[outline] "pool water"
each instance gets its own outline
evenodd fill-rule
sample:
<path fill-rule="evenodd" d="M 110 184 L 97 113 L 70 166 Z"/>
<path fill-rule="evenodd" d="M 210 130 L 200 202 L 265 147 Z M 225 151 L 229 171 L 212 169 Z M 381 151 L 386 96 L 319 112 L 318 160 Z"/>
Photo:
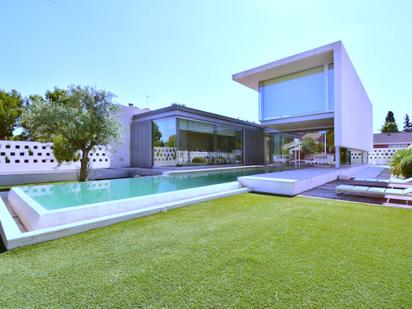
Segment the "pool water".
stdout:
<path fill-rule="evenodd" d="M 271 172 L 280 171 L 280 168 L 275 168 L 264 167 L 260 168 L 250 168 L 222 171 L 193 172 L 169 176 L 154 176 L 105 180 L 83 182 L 81 183 L 69 183 L 21 187 L 24 192 L 45 208 L 49 210 L 53 210 L 90 204 L 142 196 L 204 186 L 236 181 L 238 177 Z"/>

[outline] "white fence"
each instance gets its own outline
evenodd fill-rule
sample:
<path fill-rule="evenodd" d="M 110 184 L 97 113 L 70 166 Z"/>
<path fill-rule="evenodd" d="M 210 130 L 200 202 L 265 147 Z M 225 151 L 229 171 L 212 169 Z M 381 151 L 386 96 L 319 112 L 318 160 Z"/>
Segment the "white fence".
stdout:
<path fill-rule="evenodd" d="M 374 148 L 372 152 L 369 152 L 369 164 L 380 165 L 386 165 L 390 164 L 391 158 L 392 160 L 393 155 L 397 150 L 406 148 L 406 146 L 397 146 L 399 147 L 381 148 Z"/>
<path fill-rule="evenodd" d="M 231 152 L 215 151 L 217 152 L 199 151 L 176 151 L 176 148 L 172 147 L 154 147 L 153 152 L 153 165 L 156 167 L 169 166 L 173 166 L 177 164 L 181 165 L 192 164 L 207 164 L 212 157 L 219 162 L 227 164 L 241 163 L 241 157 L 242 153 L 241 150 L 234 150 Z M 197 162 L 194 162 L 193 159 L 197 159 Z"/>
<path fill-rule="evenodd" d="M 53 143 L 46 143 L 22 141 L 6 141 L 2 140 L 0 143 L 0 172 L 7 171 L 14 171 L 57 170 L 72 170 L 80 168 L 80 162 L 71 162 L 59 164 L 53 154 Z M 110 151 L 104 147 L 96 146 L 89 155 L 91 168 L 106 168 L 110 167 Z"/>

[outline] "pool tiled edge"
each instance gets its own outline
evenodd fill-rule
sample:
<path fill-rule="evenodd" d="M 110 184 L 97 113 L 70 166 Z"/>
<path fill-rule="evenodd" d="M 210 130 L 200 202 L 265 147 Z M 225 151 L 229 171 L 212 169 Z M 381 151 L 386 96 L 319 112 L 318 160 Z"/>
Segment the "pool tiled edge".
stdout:
<path fill-rule="evenodd" d="M 196 196 L 185 196 L 184 191 L 195 189 L 180 190 L 181 199 L 170 202 L 164 202 L 159 204 L 146 207 L 125 212 L 112 214 L 100 217 L 74 222 L 52 227 L 45 228 L 27 232 L 21 232 L 1 198 L 0 200 L 0 233 L 3 240 L 4 244 L 8 250 L 18 247 L 30 245 L 71 235 L 80 233 L 89 230 L 110 225 L 124 221 L 149 215 L 205 201 L 237 194 L 248 192 L 250 190 L 239 186 L 230 188 L 227 184 L 221 184 L 225 186 L 220 187 L 225 189 L 214 192 L 208 190 L 207 194 L 200 194 Z M 200 188 L 195 188 L 199 191 Z"/>

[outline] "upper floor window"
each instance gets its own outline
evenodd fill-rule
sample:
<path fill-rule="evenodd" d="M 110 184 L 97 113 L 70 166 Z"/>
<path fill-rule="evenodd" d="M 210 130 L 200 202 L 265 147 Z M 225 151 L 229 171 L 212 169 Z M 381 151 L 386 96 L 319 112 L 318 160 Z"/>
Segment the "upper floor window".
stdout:
<path fill-rule="evenodd" d="M 303 71 L 261 82 L 259 86 L 260 104 L 260 119 L 265 120 L 311 114 L 324 112 L 333 111 L 334 107 L 334 91 L 333 64 L 324 65 Z"/>

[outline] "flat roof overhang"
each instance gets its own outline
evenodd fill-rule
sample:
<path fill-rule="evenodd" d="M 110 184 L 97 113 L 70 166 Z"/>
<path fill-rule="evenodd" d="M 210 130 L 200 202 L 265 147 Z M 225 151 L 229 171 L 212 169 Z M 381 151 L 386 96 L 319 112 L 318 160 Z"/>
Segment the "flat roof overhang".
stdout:
<path fill-rule="evenodd" d="M 155 110 L 151 110 L 146 112 L 134 115 L 132 118 L 133 121 L 137 121 L 152 120 L 164 118 L 169 117 L 180 117 L 192 119 L 202 121 L 219 123 L 231 126 L 246 127 L 251 127 L 261 129 L 261 125 L 255 123 L 221 115 L 200 110 L 176 104 L 172 104 L 171 106 L 166 107 Z"/>
<path fill-rule="evenodd" d="M 258 91 L 259 86 L 259 82 L 298 72 L 328 63 L 333 62 L 334 50 L 342 46 L 341 40 L 333 43 L 323 46 L 301 53 L 285 58 L 260 66 L 244 71 L 232 75 L 233 80 L 245 86 Z"/>
<path fill-rule="evenodd" d="M 293 117 L 281 118 L 263 121 L 261 123 L 264 127 L 266 131 L 292 131 L 301 130 L 316 129 L 329 128 L 334 126 L 334 112 L 328 112 L 326 113 L 322 113 L 310 115 Z"/>

